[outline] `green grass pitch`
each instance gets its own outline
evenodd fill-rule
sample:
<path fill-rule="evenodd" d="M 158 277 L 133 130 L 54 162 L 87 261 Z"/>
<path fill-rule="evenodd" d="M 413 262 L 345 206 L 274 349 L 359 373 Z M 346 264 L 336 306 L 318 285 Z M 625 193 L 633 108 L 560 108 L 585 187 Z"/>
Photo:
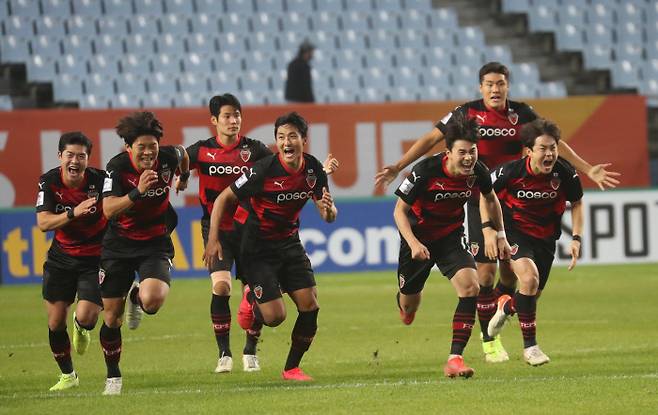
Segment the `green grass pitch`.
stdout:
<path fill-rule="evenodd" d="M 59 372 L 48 347 L 46 317 L 39 286 L 0 286 L 0 414 L 176 413 L 351 414 L 437 414 L 658 414 L 658 265 L 580 266 L 571 272 L 556 267 L 538 306 L 538 342 L 552 360 L 547 366 L 529 367 L 521 359 L 522 341 L 516 318 L 503 331 L 503 341 L 512 359 L 504 364 L 485 364 L 476 330 L 467 348 L 464 359 L 477 371 L 472 379 L 445 379 L 441 370 L 449 350 L 451 318 L 457 299 L 449 283 L 437 272 L 430 277 L 415 322 L 409 327 L 401 325 L 395 303 L 396 281 L 394 272 L 318 275 L 320 307 L 318 335 L 301 365 L 316 381 L 307 384 L 289 383 L 279 380 L 296 314 L 288 301 L 289 318 L 280 328 L 264 328 L 259 350 L 263 371 L 244 374 L 240 363 L 244 334 L 234 321 L 231 344 L 235 363 L 233 374 L 213 374 L 217 351 L 209 317 L 210 283 L 205 279 L 175 280 L 164 308 L 155 316 L 145 316 L 138 331 L 123 330 L 123 395 L 116 397 L 101 397 L 106 372 L 95 328 L 88 354 L 72 357 L 81 381 L 80 388 L 58 394 L 48 392 Z M 235 317 L 240 296 L 234 295 L 231 301 Z"/>

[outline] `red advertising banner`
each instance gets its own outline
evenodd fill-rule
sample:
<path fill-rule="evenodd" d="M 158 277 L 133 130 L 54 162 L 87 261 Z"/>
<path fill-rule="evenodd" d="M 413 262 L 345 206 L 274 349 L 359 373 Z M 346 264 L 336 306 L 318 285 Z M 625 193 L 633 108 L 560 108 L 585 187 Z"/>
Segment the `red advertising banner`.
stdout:
<path fill-rule="evenodd" d="M 374 188 L 374 175 L 382 166 L 396 162 L 416 138 L 430 130 L 436 122 L 460 102 L 342 105 L 286 105 L 243 108 L 243 134 L 273 145 L 273 121 L 281 114 L 296 109 L 310 122 L 308 151 L 322 159 L 330 152 L 341 161 L 340 170 L 331 177 L 331 189 L 335 196 L 371 196 L 383 193 Z M 114 126 L 129 110 L 84 111 L 76 110 L 48 110 L 44 111 L 17 111 L 0 113 L 0 207 L 25 206 L 34 204 L 37 191 L 37 179 L 40 174 L 57 165 L 57 141 L 63 132 L 81 130 L 95 142 L 90 165 L 103 168 L 108 160 L 122 149 L 122 142 L 114 132 Z M 596 96 L 529 102 L 541 116 L 552 119 L 560 125 L 563 137 L 583 158 L 593 164 L 607 162 L 613 163 L 613 169 L 622 173 L 622 186 L 627 187 L 649 186 L 646 107 L 645 98 L 637 96 Z M 207 108 L 189 109 L 158 109 L 154 111 L 164 126 L 163 144 L 189 144 L 215 135 Z M 185 196 L 174 197 L 173 204 L 179 205 L 196 203 L 196 183 L 193 179 Z M 586 187 L 594 186 L 588 179 L 583 179 Z M 393 193 L 392 185 L 386 192 Z"/>

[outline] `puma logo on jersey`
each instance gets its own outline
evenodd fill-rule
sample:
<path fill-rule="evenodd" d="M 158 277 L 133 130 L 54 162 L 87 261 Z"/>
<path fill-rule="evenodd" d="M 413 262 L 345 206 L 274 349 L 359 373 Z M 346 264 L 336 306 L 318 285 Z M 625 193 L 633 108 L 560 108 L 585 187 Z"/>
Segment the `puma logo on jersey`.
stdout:
<path fill-rule="evenodd" d="M 214 153 L 207 152 L 207 156 L 213 159 L 214 162 L 215 160 L 216 154 Z"/>
<path fill-rule="evenodd" d="M 44 182 L 40 182 L 38 185 L 40 190 L 43 190 L 43 185 L 46 183 Z"/>
<path fill-rule="evenodd" d="M 129 183 L 135 187 L 137 187 L 137 183 L 135 179 L 127 179 Z"/>
<path fill-rule="evenodd" d="M 438 181 L 436 181 L 434 185 L 441 188 L 441 190 L 445 190 L 444 188 L 444 184 Z"/>
<path fill-rule="evenodd" d="M 416 172 L 412 171 L 411 173 L 413 177 L 413 181 L 415 182 L 419 179 L 420 179 L 421 176 L 416 174 Z"/>
<path fill-rule="evenodd" d="M 61 201 L 63 198 L 63 192 L 55 192 L 55 193 L 59 198 Z"/>
<path fill-rule="evenodd" d="M 282 189 L 283 189 L 283 187 L 284 181 L 274 181 L 274 184 L 278 186 Z"/>
<path fill-rule="evenodd" d="M 486 122 L 486 115 L 483 115 L 477 114 L 476 117 L 477 120 L 482 124 Z"/>

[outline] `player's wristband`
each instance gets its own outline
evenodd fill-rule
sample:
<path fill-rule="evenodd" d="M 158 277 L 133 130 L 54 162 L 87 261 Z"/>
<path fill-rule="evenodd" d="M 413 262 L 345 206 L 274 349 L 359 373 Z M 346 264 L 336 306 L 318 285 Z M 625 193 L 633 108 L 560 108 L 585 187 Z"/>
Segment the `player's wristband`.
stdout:
<path fill-rule="evenodd" d="M 75 218 L 75 214 L 73 209 L 69 209 L 68 211 L 67 209 L 67 218 L 69 219 L 73 219 Z"/>
<path fill-rule="evenodd" d="M 129 199 L 133 202 L 135 202 L 143 195 L 139 192 L 138 188 L 135 188 L 129 192 L 128 195 Z"/>
<path fill-rule="evenodd" d="M 497 232 L 497 239 L 501 239 L 506 238 L 506 234 L 504 230 L 502 230 Z"/>
<path fill-rule="evenodd" d="M 580 235 L 573 235 L 572 238 L 573 242 L 574 241 L 582 242 L 581 237 Z"/>
<path fill-rule="evenodd" d="M 181 181 L 187 181 L 189 179 L 190 175 L 190 171 L 188 170 L 187 172 L 181 173 L 179 177 Z"/>
<path fill-rule="evenodd" d="M 493 225 L 492 221 L 485 221 L 487 222 L 483 222 L 481 226 L 483 230 L 484 229 L 488 227 L 489 227 L 495 230 L 495 229 Z"/>

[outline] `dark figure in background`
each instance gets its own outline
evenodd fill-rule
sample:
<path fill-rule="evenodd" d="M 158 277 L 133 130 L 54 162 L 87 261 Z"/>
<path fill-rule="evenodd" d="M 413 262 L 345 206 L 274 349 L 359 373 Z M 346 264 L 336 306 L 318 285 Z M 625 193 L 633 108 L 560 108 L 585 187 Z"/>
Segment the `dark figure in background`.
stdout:
<path fill-rule="evenodd" d="M 300 46 L 297 56 L 289 63 L 287 70 L 287 78 L 285 88 L 285 99 L 290 102 L 305 102 L 310 103 L 315 102 L 312 86 L 312 81 L 310 61 L 312 59 L 315 46 L 306 39 Z"/>

